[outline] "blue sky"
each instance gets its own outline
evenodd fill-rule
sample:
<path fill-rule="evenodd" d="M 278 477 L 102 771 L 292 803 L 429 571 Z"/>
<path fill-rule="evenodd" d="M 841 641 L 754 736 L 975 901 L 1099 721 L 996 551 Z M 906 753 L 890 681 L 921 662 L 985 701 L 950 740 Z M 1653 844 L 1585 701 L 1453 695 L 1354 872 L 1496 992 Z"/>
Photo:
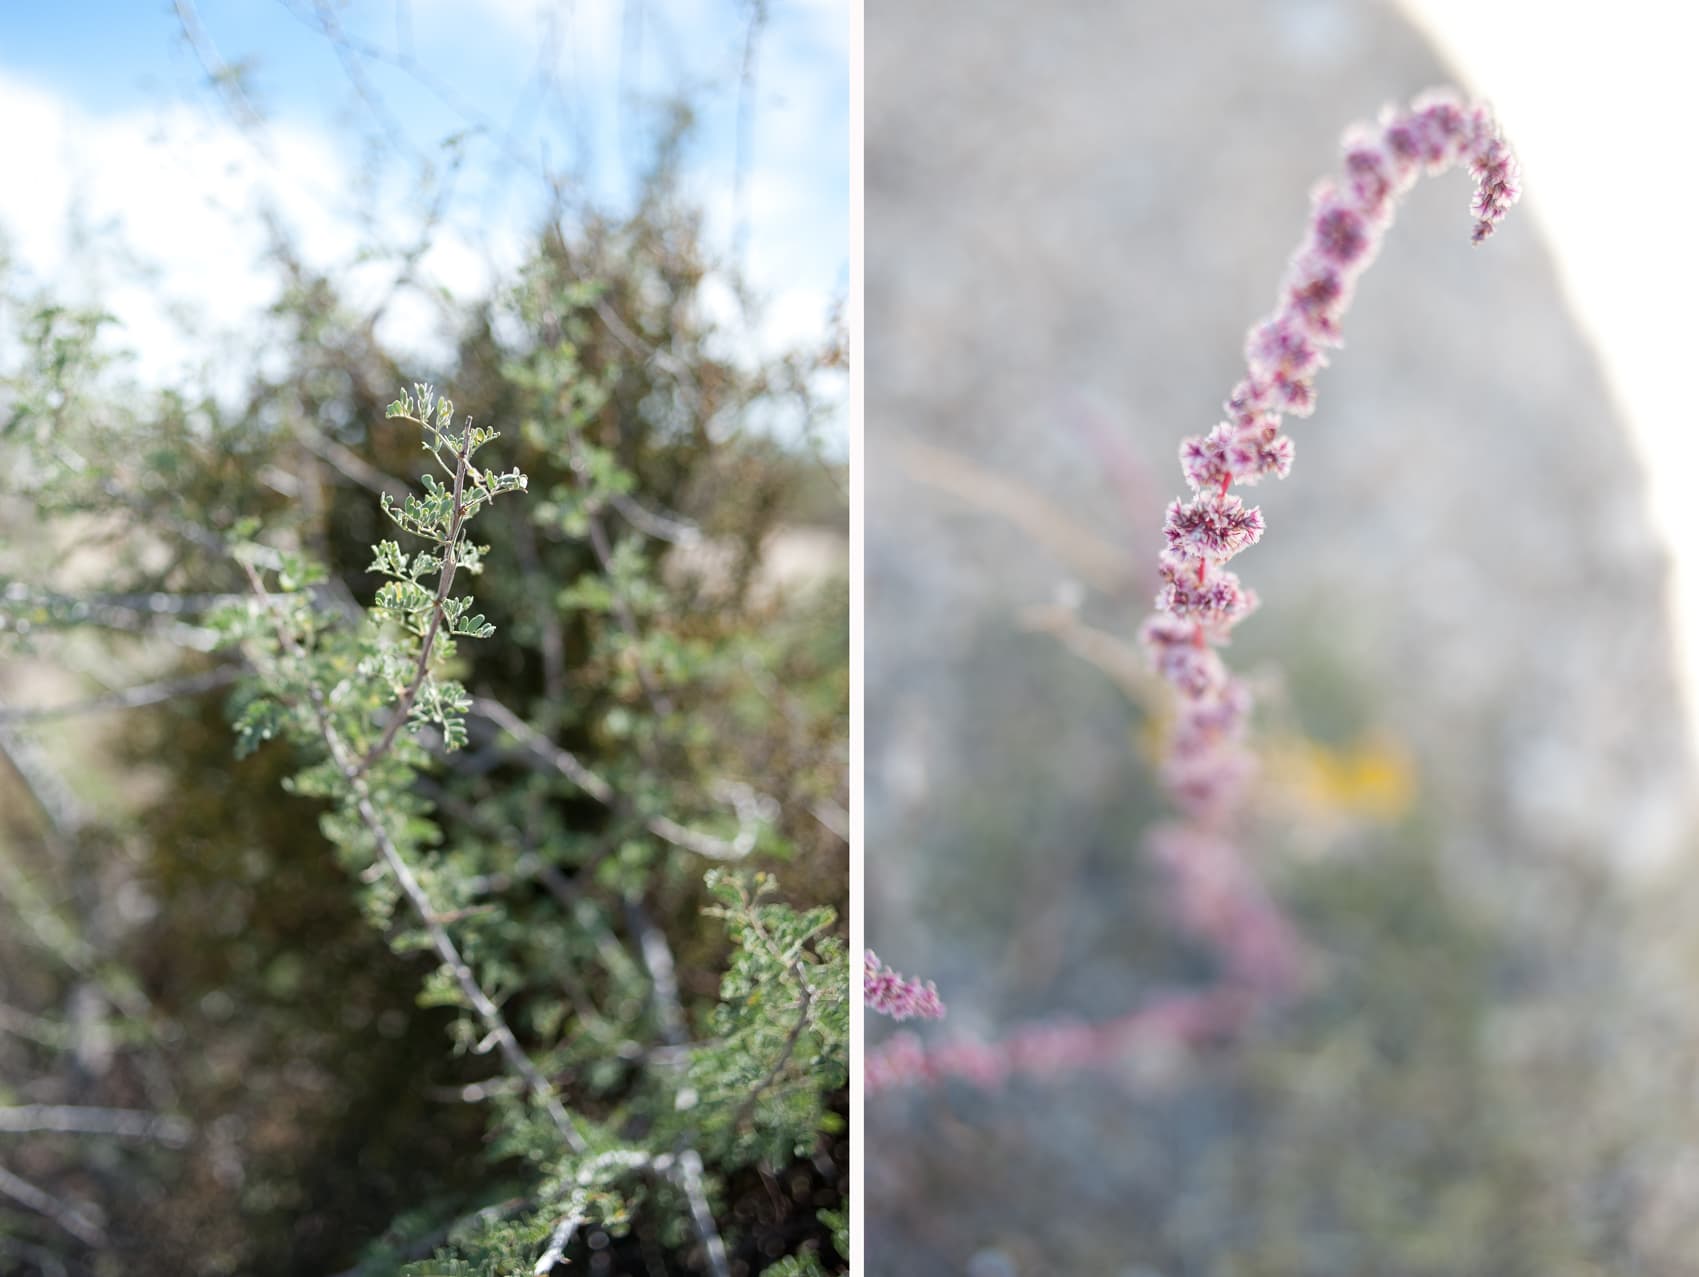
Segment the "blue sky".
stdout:
<path fill-rule="evenodd" d="M 257 201 L 277 209 L 314 265 L 342 268 L 358 292 L 362 235 L 407 238 L 422 213 L 413 174 L 421 157 L 444 161 L 444 139 L 461 132 L 464 159 L 439 246 L 426 263 L 435 283 L 470 294 L 515 260 L 538 211 L 540 181 L 517 172 L 515 160 L 566 174 L 573 189 L 602 205 L 626 198 L 665 101 L 684 91 L 698 113 L 686 167 L 687 192 L 706 210 L 710 252 L 739 265 L 761 304 L 748 320 L 724 288 L 709 295 L 751 349 L 771 350 L 822 335 L 832 303 L 847 292 L 849 261 L 849 0 L 770 0 L 756 43 L 752 92 L 742 89 L 751 0 L 341 0 L 199 0 L 186 7 L 220 60 L 242 67 L 242 85 L 265 125 L 246 131 L 214 90 L 170 0 L 92 0 L 76 5 L 7 5 L 0 9 L 0 116 L 8 119 L 7 180 L 0 184 L 0 234 L 26 279 L 60 290 L 98 292 L 122 320 L 148 380 L 196 362 L 170 316 L 186 307 L 209 331 L 238 332 L 276 287 L 256 264 L 264 239 Z M 381 56 L 356 59 L 363 95 L 318 24 L 324 12 Z M 394 336 L 429 348 L 427 306 L 396 311 Z M 384 168 L 362 141 L 375 124 L 404 160 Z M 740 183 L 739 118 L 747 119 Z M 410 57 L 418 75 L 385 63 Z"/>

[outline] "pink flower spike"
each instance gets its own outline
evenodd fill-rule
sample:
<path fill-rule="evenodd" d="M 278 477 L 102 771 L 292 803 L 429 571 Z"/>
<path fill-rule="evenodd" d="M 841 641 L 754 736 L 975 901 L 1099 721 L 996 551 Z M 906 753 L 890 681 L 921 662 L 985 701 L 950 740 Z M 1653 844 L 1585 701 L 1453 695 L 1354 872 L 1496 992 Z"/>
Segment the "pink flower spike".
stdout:
<path fill-rule="evenodd" d="M 885 967 L 870 948 L 864 954 L 864 999 L 868 1008 L 900 1021 L 912 1018 L 942 1019 L 946 1012 L 933 983 L 907 979 L 894 970 Z"/>
<path fill-rule="evenodd" d="M 1289 471 L 1294 449 L 1280 429 L 1283 414 L 1306 415 L 1315 405 L 1314 375 L 1324 363 L 1320 348 L 1340 345 L 1340 324 L 1357 278 L 1371 262 L 1391 221 L 1396 200 L 1421 174 L 1466 162 L 1475 178 L 1473 238 L 1485 239 L 1521 193 L 1516 160 L 1485 107 L 1442 92 L 1422 95 L 1408 110 L 1387 109 L 1377 130 L 1356 129 L 1345 135 L 1343 174 L 1314 188 L 1310 224 L 1281 284 L 1277 309 L 1250 330 L 1245 349 L 1248 370 L 1226 399 L 1227 422 L 1181 444 L 1181 466 L 1195 493 L 1167 508 L 1156 613 L 1140 631 L 1158 670 L 1179 692 L 1160 776 L 1172 800 L 1190 819 L 1188 827 L 1162 835 L 1156 851 L 1173 873 L 1181 916 L 1223 956 L 1227 989 L 1246 996 L 1250 1007 L 1286 995 L 1297 983 L 1297 944 L 1287 921 L 1262 892 L 1254 874 L 1224 833 L 1232 828 L 1257 764 L 1242 742 L 1251 702 L 1247 690 L 1227 673 L 1214 652 L 1256 600 L 1221 563 L 1261 538 L 1261 512 L 1245 508 L 1227 488 Z"/>

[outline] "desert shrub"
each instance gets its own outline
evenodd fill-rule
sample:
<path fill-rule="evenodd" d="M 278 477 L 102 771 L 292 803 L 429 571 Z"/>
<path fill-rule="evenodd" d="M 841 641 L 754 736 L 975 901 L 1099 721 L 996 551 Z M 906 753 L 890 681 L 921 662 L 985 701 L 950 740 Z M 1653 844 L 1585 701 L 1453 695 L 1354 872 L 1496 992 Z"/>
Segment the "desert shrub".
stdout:
<path fill-rule="evenodd" d="M 800 526 L 842 529 L 843 470 L 812 441 L 824 411 L 810 388 L 833 349 L 755 360 L 710 316 L 698 222 L 662 163 L 631 213 L 549 219 L 515 278 L 453 314 L 457 346 L 433 369 L 391 349 L 364 313 L 280 242 L 272 340 L 236 395 L 191 385 L 149 390 L 128 379 L 110 320 L 8 282 L 0 420 L 7 511 L 0 518 L 0 640 L 7 654 L 0 766 L 0 1099 L 21 1129 L 0 1133 L 0 1265 L 19 1272 L 532 1272 L 570 1261 L 597 1271 L 840 1271 L 845 1190 L 847 586 L 833 563 L 778 580 L 770 548 Z"/>

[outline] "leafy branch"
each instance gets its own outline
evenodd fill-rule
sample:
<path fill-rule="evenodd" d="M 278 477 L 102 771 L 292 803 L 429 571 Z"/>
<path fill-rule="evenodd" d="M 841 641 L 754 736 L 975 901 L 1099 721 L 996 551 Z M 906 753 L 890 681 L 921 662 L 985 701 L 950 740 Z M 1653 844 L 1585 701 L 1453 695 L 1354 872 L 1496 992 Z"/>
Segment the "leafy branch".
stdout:
<path fill-rule="evenodd" d="M 380 590 L 376 606 L 420 639 L 412 675 L 398 693 L 396 704 L 380 736 L 357 764 L 356 775 L 363 774 L 387 751 L 413 711 L 428 680 L 432 655 L 440 630 L 446 621 L 451 635 L 485 639 L 496 632 L 481 614 L 468 616 L 472 598 L 453 599 L 449 596 L 457 570 L 481 571 L 481 550 L 464 540 L 465 526 L 482 505 L 505 493 L 525 490 L 528 480 L 516 469 L 504 474 L 472 468 L 471 458 L 500 434 L 474 426 L 469 419 L 458 434 L 452 429 L 453 403 L 421 383 L 388 406 L 387 418 L 410 421 L 424 431 L 423 447 L 452 479 L 452 489 L 445 491 L 433 474 L 424 475 L 425 498 L 409 494 L 399 503 L 385 490 L 379 499 L 383 511 L 399 528 L 432 544 L 438 552 L 420 552 L 407 561 L 395 541 L 381 542 L 370 569 L 396 578 Z M 426 716 L 442 724 L 449 748 L 465 743 L 463 716 L 469 704 L 464 697 L 438 693 L 426 700 Z M 439 573 L 434 593 L 428 595 L 418 581 L 434 569 Z"/>

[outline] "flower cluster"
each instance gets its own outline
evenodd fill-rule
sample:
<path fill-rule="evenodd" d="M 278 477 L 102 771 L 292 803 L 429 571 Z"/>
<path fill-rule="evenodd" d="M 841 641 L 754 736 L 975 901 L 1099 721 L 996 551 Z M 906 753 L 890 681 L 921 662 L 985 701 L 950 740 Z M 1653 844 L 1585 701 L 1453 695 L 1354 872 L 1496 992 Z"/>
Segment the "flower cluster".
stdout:
<path fill-rule="evenodd" d="M 884 966 L 874 951 L 868 949 L 864 959 L 864 994 L 866 1006 L 899 1021 L 912 1018 L 939 1019 L 945 1015 L 945 1009 L 933 983 L 909 979 L 894 970 Z"/>

